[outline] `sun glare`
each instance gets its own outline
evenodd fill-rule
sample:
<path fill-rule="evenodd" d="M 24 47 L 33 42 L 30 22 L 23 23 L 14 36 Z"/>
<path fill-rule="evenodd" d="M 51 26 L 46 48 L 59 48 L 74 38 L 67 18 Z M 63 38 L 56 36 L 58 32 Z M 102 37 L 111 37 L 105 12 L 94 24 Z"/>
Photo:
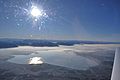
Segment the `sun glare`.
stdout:
<path fill-rule="evenodd" d="M 28 64 L 43 64 L 43 60 L 42 62 L 41 57 L 33 57 L 32 59 L 31 57 Z"/>
<path fill-rule="evenodd" d="M 32 6 L 31 13 L 31 14 L 33 17 L 37 17 L 42 16 L 42 12 L 43 10 L 42 9 L 38 9 L 36 6 Z"/>

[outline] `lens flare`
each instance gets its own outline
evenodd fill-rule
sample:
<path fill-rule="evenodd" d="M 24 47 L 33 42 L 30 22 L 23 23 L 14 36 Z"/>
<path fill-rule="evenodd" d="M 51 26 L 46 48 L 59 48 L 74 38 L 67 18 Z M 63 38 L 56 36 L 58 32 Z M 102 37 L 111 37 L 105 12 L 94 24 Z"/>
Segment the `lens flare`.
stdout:
<path fill-rule="evenodd" d="M 16 18 L 16 22 L 20 23 L 15 25 L 20 26 L 26 26 L 26 24 L 23 24 L 25 20 L 25 23 L 30 24 L 32 28 L 35 28 L 39 30 L 39 31 L 45 28 L 46 24 L 46 22 L 53 20 L 54 12 L 51 8 L 48 7 L 48 5 L 42 5 L 46 3 L 44 2 L 45 1 L 41 2 L 38 0 L 35 2 L 34 2 L 30 0 L 27 2 L 26 2 L 25 6 L 16 5 L 10 6 L 14 8 L 15 8 L 14 13 L 14 17 Z M 5 18 L 8 19 L 8 17 Z"/>
<path fill-rule="evenodd" d="M 31 11 L 31 15 L 34 17 L 39 17 L 43 15 L 43 10 L 41 9 L 39 9 L 35 6 L 30 7 L 32 8 Z"/>

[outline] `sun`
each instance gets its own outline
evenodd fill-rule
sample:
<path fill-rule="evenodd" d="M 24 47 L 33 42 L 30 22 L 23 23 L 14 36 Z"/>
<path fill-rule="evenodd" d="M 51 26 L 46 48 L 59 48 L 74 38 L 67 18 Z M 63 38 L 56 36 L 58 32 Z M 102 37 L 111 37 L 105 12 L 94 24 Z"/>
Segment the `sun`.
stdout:
<path fill-rule="evenodd" d="M 43 12 L 43 10 L 38 8 L 39 7 L 33 6 L 31 8 L 31 15 L 34 17 L 38 17 L 42 16 Z"/>
<path fill-rule="evenodd" d="M 33 26 L 38 26 L 38 29 L 39 31 L 44 24 L 46 20 L 47 21 L 49 18 L 48 13 L 45 13 L 48 11 L 44 8 L 42 8 L 44 7 L 40 5 L 38 6 L 37 4 L 33 4 L 29 7 L 31 8 L 27 10 L 26 8 L 25 11 L 27 11 L 29 16 L 28 20 L 29 19 L 31 19 L 32 23 L 33 21 Z"/>

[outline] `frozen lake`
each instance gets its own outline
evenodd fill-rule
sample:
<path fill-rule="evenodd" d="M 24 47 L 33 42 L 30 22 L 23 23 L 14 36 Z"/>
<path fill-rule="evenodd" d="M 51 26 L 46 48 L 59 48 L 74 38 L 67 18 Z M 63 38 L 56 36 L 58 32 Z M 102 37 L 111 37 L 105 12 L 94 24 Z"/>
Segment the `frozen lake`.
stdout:
<path fill-rule="evenodd" d="M 83 70 L 84 69 L 88 69 L 90 67 L 98 65 L 96 64 L 98 63 L 93 60 L 89 59 L 88 58 L 76 55 L 73 51 L 56 50 L 48 50 L 42 49 L 40 50 L 36 50 L 38 51 L 33 50 L 33 52 L 29 54 L 25 55 L 24 54 L 20 55 L 20 51 L 19 50 L 19 55 L 13 55 L 14 57 L 7 60 L 8 61 L 13 63 L 22 64 L 28 64 L 30 59 L 31 58 L 36 57 L 40 57 L 42 62 L 45 63 L 51 64 L 54 65 L 66 67 L 70 68 Z M 23 53 L 22 51 L 21 49 L 21 53 Z M 11 52 L 12 54 L 12 51 Z"/>
<path fill-rule="evenodd" d="M 36 63 L 34 64 L 41 63 L 41 65 L 44 63 L 60 66 L 61 66 L 74 69 L 84 70 L 94 66 L 99 65 L 99 62 L 97 61 L 93 58 L 92 59 L 90 58 L 84 57 L 75 53 L 75 52 L 80 53 L 87 53 L 92 54 L 90 53 L 96 52 L 94 53 L 106 50 L 113 50 L 117 47 L 119 46 L 117 45 L 118 46 L 110 45 L 104 45 L 98 44 L 96 45 L 83 45 L 67 46 L 51 47 L 36 47 L 26 46 L 22 46 L 14 48 L 2 49 L 0 51 L 1 54 L 0 55 L 1 56 L 0 59 L 6 60 L 8 62 L 18 64 L 29 64 L 30 62 L 30 59 L 32 59 L 32 62 L 31 63 Z M 105 56 L 106 53 L 98 53 L 97 55 L 101 56 Z M 36 60 L 33 59 L 38 59 Z"/>

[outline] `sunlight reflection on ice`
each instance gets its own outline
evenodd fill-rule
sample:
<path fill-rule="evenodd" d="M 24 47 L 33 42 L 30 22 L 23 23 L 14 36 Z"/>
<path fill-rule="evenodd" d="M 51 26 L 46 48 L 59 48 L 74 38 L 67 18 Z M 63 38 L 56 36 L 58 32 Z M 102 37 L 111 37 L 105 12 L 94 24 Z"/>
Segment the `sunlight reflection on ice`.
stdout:
<path fill-rule="evenodd" d="M 31 57 L 28 64 L 43 64 L 43 60 L 42 62 L 41 57 L 33 57 L 32 59 Z"/>

